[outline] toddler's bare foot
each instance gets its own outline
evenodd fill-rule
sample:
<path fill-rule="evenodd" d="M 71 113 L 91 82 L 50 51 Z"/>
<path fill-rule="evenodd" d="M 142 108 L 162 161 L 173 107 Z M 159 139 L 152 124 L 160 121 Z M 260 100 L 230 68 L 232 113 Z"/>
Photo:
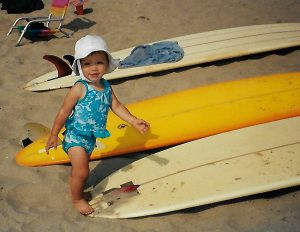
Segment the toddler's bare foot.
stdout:
<path fill-rule="evenodd" d="M 94 212 L 94 210 L 88 203 L 85 199 L 82 199 L 78 200 L 74 200 L 73 203 L 75 207 L 81 214 L 86 216 Z"/>

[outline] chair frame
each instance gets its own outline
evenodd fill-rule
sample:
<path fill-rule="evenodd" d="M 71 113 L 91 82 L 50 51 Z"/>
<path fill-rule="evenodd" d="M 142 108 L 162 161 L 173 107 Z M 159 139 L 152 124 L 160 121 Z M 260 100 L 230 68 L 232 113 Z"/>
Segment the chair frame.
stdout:
<path fill-rule="evenodd" d="M 17 18 L 7 34 L 7 36 L 11 34 L 13 30 L 18 28 L 17 25 L 20 22 L 25 20 L 27 22 L 15 46 L 19 46 L 27 30 L 31 23 L 38 22 L 46 23 L 46 25 L 44 25 L 50 29 L 49 26 L 50 22 L 60 22 L 58 27 L 54 29 L 56 29 L 60 32 L 62 33 L 69 38 L 70 36 L 69 34 L 65 32 L 61 29 L 64 19 L 66 13 L 66 9 L 61 16 L 62 17 L 56 18 L 52 17 L 53 14 L 51 13 L 46 17 L 23 17 Z M 69 2 L 69 0 L 67 3 L 68 6 Z"/>

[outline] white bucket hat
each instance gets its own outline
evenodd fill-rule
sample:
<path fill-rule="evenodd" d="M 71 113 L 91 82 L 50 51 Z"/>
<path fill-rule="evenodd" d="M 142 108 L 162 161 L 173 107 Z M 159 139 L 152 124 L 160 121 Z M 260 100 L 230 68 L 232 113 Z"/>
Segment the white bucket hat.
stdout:
<path fill-rule="evenodd" d="M 87 57 L 89 54 L 95 51 L 102 51 L 106 52 L 109 61 L 109 65 L 107 73 L 109 73 L 113 71 L 118 67 L 120 60 L 118 59 L 114 59 L 109 52 L 108 49 L 107 45 L 104 39 L 99 36 L 91 35 L 87 35 L 77 41 L 75 45 L 75 59 L 72 66 L 72 70 L 74 71 L 75 75 L 80 75 L 82 79 L 86 79 L 85 78 L 82 73 L 80 62 L 80 59 Z"/>

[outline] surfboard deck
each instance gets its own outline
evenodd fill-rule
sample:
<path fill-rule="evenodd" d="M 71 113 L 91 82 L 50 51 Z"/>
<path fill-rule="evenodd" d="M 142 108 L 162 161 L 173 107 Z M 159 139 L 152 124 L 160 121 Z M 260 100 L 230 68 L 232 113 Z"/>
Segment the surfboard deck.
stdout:
<path fill-rule="evenodd" d="M 163 213 L 246 196 L 298 185 L 300 184 L 300 117 L 295 117 L 231 131 L 201 139 L 173 147 L 143 158 L 115 172 L 97 184 L 91 192 L 93 199 L 90 203 L 96 210 L 91 216 L 95 217 L 116 218 L 126 218 L 146 216 Z M 120 188 L 121 184 L 133 182 L 134 186 L 124 186 Z M 94 171 L 90 174 L 97 176 L 98 172 Z"/>
<path fill-rule="evenodd" d="M 179 45 L 183 48 L 185 54 L 182 60 L 174 63 L 166 63 L 147 66 L 127 68 L 125 69 L 117 69 L 113 72 L 104 76 L 105 79 L 110 80 L 161 71 L 215 61 L 225 59 L 237 57 L 264 52 L 296 46 L 300 46 L 300 23 L 284 23 L 280 24 L 271 24 L 248 26 L 211 31 L 173 38 L 164 41 L 178 41 Z M 63 77 L 57 78 L 57 70 L 43 75 L 27 83 L 24 88 L 30 91 L 42 91 L 68 87 L 72 86 L 78 79 L 78 77 L 71 75 Z M 111 53 L 116 58 L 123 59 L 129 56 L 134 47 Z"/>
<path fill-rule="evenodd" d="M 125 123 L 110 111 L 108 117 L 107 129 L 111 132 L 111 137 L 97 141 L 97 146 L 91 156 L 92 160 L 99 159 L 110 156 L 123 154 L 173 145 L 216 134 L 244 127 L 281 119 L 300 115 L 300 72 L 295 73 L 277 74 L 253 78 L 249 78 L 206 86 L 173 93 L 166 95 L 131 104 L 126 107 L 135 115 L 144 119 L 150 123 L 151 127 L 150 131 L 146 134 L 142 135 L 133 128 Z M 35 166 L 66 163 L 70 162 L 69 158 L 63 150 L 61 145 L 55 150 L 50 150 L 50 155 L 46 155 L 44 147 L 48 138 L 42 137 L 20 151 L 16 157 L 16 162 L 21 165 L 28 166 Z M 61 139 L 63 138 L 62 131 L 59 135 Z"/>

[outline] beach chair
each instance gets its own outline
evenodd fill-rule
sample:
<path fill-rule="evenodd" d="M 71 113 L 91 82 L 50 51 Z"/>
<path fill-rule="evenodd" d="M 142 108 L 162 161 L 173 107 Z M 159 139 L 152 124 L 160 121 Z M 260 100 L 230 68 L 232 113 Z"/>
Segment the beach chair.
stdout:
<path fill-rule="evenodd" d="M 16 46 L 20 45 L 21 41 L 24 36 L 31 38 L 38 37 L 46 37 L 54 34 L 58 32 L 62 33 L 68 37 L 71 37 L 61 29 L 65 15 L 69 2 L 69 0 L 52 0 L 52 2 L 49 15 L 45 17 L 22 17 L 17 19 L 12 26 L 7 34 L 7 37 L 15 29 L 19 31 L 21 34 L 16 44 Z M 16 24 L 23 21 L 26 21 L 26 25 L 24 26 Z M 51 27 L 50 22 L 56 22 L 56 27 Z"/>

